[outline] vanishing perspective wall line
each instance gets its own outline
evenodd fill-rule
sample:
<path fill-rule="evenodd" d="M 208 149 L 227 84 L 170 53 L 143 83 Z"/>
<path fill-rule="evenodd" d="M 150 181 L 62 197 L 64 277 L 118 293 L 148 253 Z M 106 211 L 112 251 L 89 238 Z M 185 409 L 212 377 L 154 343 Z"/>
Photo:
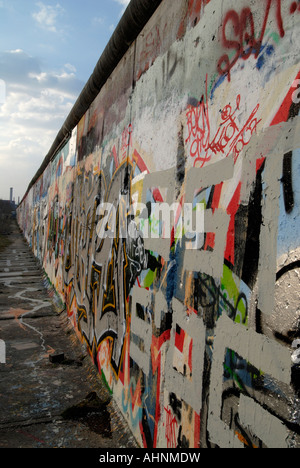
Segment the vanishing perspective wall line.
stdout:
<path fill-rule="evenodd" d="M 69 318 L 117 402 L 141 447 L 193 448 L 238 447 L 300 447 L 300 407 L 299 403 L 300 329 L 299 281 L 300 269 L 300 71 L 299 62 L 300 2 L 285 0 L 184 0 L 180 1 L 162 0 L 121 58 L 71 133 L 69 140 L 41 168 L 18 209 L 18 224 L 66 307 Z M 201 223 L 195 223 L 197 212 Z"/>

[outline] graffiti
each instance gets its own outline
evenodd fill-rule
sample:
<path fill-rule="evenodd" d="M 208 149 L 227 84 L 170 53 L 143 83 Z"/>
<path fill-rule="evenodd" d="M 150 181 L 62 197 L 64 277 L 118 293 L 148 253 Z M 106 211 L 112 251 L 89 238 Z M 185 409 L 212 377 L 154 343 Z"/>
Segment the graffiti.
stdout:
<path fill-rule="evenodd" d="M 139 60 L 139 67 L 138 78 L 140 78 L 143 73 L 148 70 L 155 59 L 159 55 L 164 40 L 167 32 L 167 22 L 164 26 L 160 26 L 156 24 L 146 35 L 143 40 L 142 51 L 141 49 Z"/>
<path fill-rule="evenodd" d="M 231 298 L 225 286 L 217 287 L 215 280 L 205 274 L 198 273 L 198 281 L 195 281 L 194 292 L 194 305 L 203 318 L 205 324 L 211 335 L 215 337 L 204 353 L 204 350 L 197 352 L 199 369 L 196 375 L 203 373 L 203 365 L 199 359 L 200 353 L 207 354 L 211 359 L 215 352 L 215 347 L 214 343 L 217 336 L 216 332 L 213 332 L 220 317 L 225 314 L 232 320 L 241 324 L 247 324 L 248 310 L 248 300 L 249 290 L 245 285 L 243 294 L 236 289 L 235 296 Z M 179 401 L 186 401 L 195 410 L 199 411 L 199 399 L 191 400 L 192 395 L 197 395 L 196 388 L 201 388 L 201 383 L 197 381 L 193 391 L 193 383 L 188 381 L 189 369 L 195 370 L 195 364 L 192 359 L 193 353 L 188 351 L 185 355 L 190 355 L 189 361 L 180 365 L 180 358 L 177 349 L 182 351 L 186 327 L 185 323 L 181 321 L 185 314 L 183 309 L 180 313 L 180 303 L 178 303 L 178 314 L 174 301 L 172 307 L 172 312 L 175 342 L 168 350 L 166 361 L 167 362 L 166 389 L 170 383 L 170 390 L 175 387 L 177 398 L 181 397 Z M 133 325 L 133 329 L 143 341 L 144 356 L 137 350 L 132 352 L 132 356 L 146 375 L 149 375 L 150 368 L 151 342 L 149 336 L 151 332 L 151 326 L 141 321 L 137 330 Z M 259 367 L 255 370 L 246 365 L 244 376 L 240 376 L 241 359 L 235 357 L 227 367 L 240 387 L 245 391 L 249 379 L 259 381 L 250 375 L 260 375 Z M 189 317 L 191 324 L 188 335 L 192 340 L 194 347 L 201 334 L 200 321 L 193 323 L 193 312 Z M 148 292 L 143 300 L 143 290 L 137 290 L 135 294 L 137 294 L 135 302 L 147 307 L 151 304 L 151 296 Z M 162 299 L 157 298 L 152 306 L 154 311 L 163 309 L 167 310 L 167 304 L 163 306 Z M 228 274 L 224 269 L 223 282 L 226 278 L 227 289 L 232 290 L 233 286 L 229 282 Z M 214 170 L 213 164 L 211 174 L 222 174 L 224 179 L 225 170 Z M 203 177 L 207 185 L 210 180 L 204 173 Z M 207 271 L 207 265 L 202 262 L 202 268 Z M 189 260 L 186 264 L 190 267 L 193 261 Z M 201 185 L 200 171 L 197 179 Z M 218 365 L 222 370 L 224 360 Z M 189 183 L 188 187 L 192 189 L 193 185 Z M 260 266 L 257 264 L 256 275 Z M 204 337 L 199 341 L 204 343 Z M 275 166 L 280 167 L 277 161 Z M 198 330 L 195 334 L 192 330 Z M 275 172 L 273 177 L 277 177 Z M 274 255 L 274 251 L 270 255 Z"/>
<path fill-rule="evenodd" d="M 165 56 L 163 56 L 161 63 L 161 71 L 159 75 L 155 76 L 155 90 L 158 97 L 163 93 L 164 88 L 170 86 L 171 81 L 176 77 L 176 71 L 181 70 L 182 74 L 184 72 L 185 64 L 185 57 L 177 53 L 176 49 L 170 48 L 167 52 Z"/>
<path fill-rule="evenodd" d="M 292 349 L 293 349 L 297 350 L 293 352 L 292 356 L 292 360 L 293 364 L 300 364 L 300 339 L 296 339 L 298 340 L 294 340 L 292 344 Z"/>
<path fill-rule="evenodd" d="M 205 6 L 211 1 L 209 0 L 189 0 L 188 5 L 188 6 L 185 17 L 183 18 L 181 22 L 178 31 L 177 36 L 180 40 L 183 37 L 186 30 L 187 24 L 191 25 L 195 27 L 198 23 L 200 20 L 203 13 Z"/>
<path fill-rule="evenodd" d="M 248 354 L 244 355 L 241 346 L 232 342 L 232 335 L 251 337 L 247 329 L 252 281 L 245 285 L 223 262 L 226 237 L 223 236 L 222 247 L 217 248 L 216 263 L 202 259 L 200 262 L 184 257 L 182 271 L 193 270 L 192 305 L 188 307 L 175 297 L 168 302 L 162 290 L 155 293 L 139 286 L 143 273 L 157 270 L 163 278 L 164 266 L 145 247 L 145 239 L 139 235 L 124 235 L 133 220 L 132 207 L 133 165 L 125 163 L 118 166 L 108 183 L 103 171 L 86 171 L 87 163 L 77 173 L 76 181 L 69 194 L 74 196 L 74 203 L 66 205 L 64 216 L 56 195 L 51 202 L 47 232 L 49 260 L 63 258 L 65 297 L 69 313 L 74 309 L 79 330 L 94 355 L 105 349 L 106 358 L 101 354 L 97 360 L 101 369 L 106 369 L 107 356 L 115 374 L 119 379 L 125 371 L 126 334 L 130 317 L 130 356 L 132 360 L 131 379 L 135 382 L 137 410 L 131 413 L 131 421 L 142 421 L 146 446 L 156 446 L 157 432 L 150 421 L 160 412 L 156 405 L 148 406 L 146 389 L 151 381 L 159 386 L 164 345 L 168 344 L 165 357 L 166 369 L 164 387 L 169 396 L 169 407 L 166 411 L 165 438 L 168 446 L 195 446 L 195 441 L 188 433 L 188 425 L 184 413 L 186 407 L 194 412 L 195 421 L 203 409 L 199 391 L 203 386 L 203 379 L 210 379 L 212 385 L 226 377 L 224 381 L 239 389 L 235 423 L 221 431 L 222 419 L 226 417 L 225 405 L 234 404 L 227 391 L 220 390 L 223 412 L 213 398 L 209 404 L 217 408 L 207 420 L 207 428 L 210 442 L 220 446 L 259 445 L 260 437 L 267 445 L 271 443 L 248 414 L 252 403 L 249 399 L 249 385 L 262 392 L 264 388 L 261 372 L 268 361 L 267 356 L 264 365 Z M 212 193 L 216 193 L 217 185 L 233 178 L 234 159 L 227 158 L 206 168 L 193 168 L 184 175 L 187 181 L 186 200 L 192 197 L 197 187 L 212 186 Z M 141 200 L 145 203 L 149 187 L 169 187 L 172 171 L 142 178 L 143 187 Z M 109 214 L 106 218 L 99 208 L 104 201 L 115 207 L 116 236 L 97 236 L 100 225 L 107 231 L 112 224 Z M 228 343 L 222 343 L 222 352 L 217 362 L 219 335 L 223 336 L 222 317 L 227 317 L 231 323 L 240 324 L 239 332 L 228 331 Z M 212 197 L 205 211 L 214 206 L 215 228 L 222 223 Z M 170 273 L 177 260 L 165 265 L 167 284 L 171 279 Z M 261 156 L 255 151 L 248 161 L 243 161 L 245 174 L 249 163 Z M 284 355 L 287 368 L 287 349 L 276 348 L 278 357 Z M 294 348 L 291 362 L 298 361 L 298 349 Z M 125 409 L 130 407 L 130 392 L 123 403 Z M 275 166 L 284 171 L 285 165 L 275 160 Z M 260 418 L 270 420 L 269 414 L 265 409 Z M 279 133 L 282 142 L 291 129 L 287 128 L 285 133 Z M 265 351 L 269 343 L 264 337 L 261 345 Z M 257 277 L 260 267 L 257 261 L 253 275 Z M 272 170 L 269 174 L 280 182 L 280 177 Z M 176 248 L 179 253 L 185 246 L 177 242 Z M 282 444 L 286 436 L 285 432 L 276 442 Z M 276 369 L 267 372 L 277 379 Z M 163 201 L 156 188 L 156 199 Z M 142 378 L 148 382 L 147 386 L 138 381 Z M 214 362 L 213 366 L 206 367 L 205 362 Z M 166 199 L 174 197 L 171 189 Z M 259 336 L 254 334 L 251 339 L 256 342 Z M 259 144 L 263 149 L 265 144 L 262 138 Z M 274 180 L 270 180 L 267 186 L 274 186 Z M 285 154 L 286 145 L 282 147 L 281 155 Z M 270 347 L 270 353 L 274 354 L 275 348 Z M 261 412 L 260 408 L 255 407 L 255 413 Z M 275 257 L 272 249 L 268 256 Z M 251 437 L 253 431 L 259 439 Z M 211 250 L 206 253 L 213 259 Z M 56 274 L 60 271 L 54 263 Z M 235 264 L 236 271 L 243 271 Z M 264 141 L 270 141 L 267 133 Z M 272 425 L 277 424 L 273 416 Z M 260 229 L 254 236 L 261 235 Z M 215 247 L 219 244 L 215 238 Z"/>
<path fill-rule="evenodd" d="M 211 375 L 211 383 L 213 390 L 220 394 L 214 398 L 211 404 L 208 423 L 208 429 L 211 434 L 211 440 L 218 444 L 221 448 L 223 446 L 241 447 L 242 444 L 221 420 L 220 417 L 222 405 L 222 379 L 224 355 L 226 348 L 232 349 L 239 355 L 245 358 L 259 369 L 261 369 L 281 382 L 289 384 L 291 375 L 290 374 L 291 370 L 289 365 L 290 357 L 290 352 L 279 345 L 270 342 L 264 337 L 232 323 L 224 314 L 219 320 L 217 327 L 222 329 L 222 333 L 216 333 L 216 337 L 214 341 L 214 357 Z M 247 397 L 242 396 L 239 407 L 239 412 L 243 414 L 243 418 L 242 424 L 252 428 L 263 441 L 266 441 L 268 446 L 286 447 L 287 432 L 283 425 L 255 402 Z M 281 360 L 282 364 L 280 368 L 275 365 L 273 368 L 268 367 L 271 363 L 267 357 L 269 353 L 273 356 Z M 272 432 L 273 439 L 267 441 L 269 434 L 267 430 L 264 430 L 264 426 L 271 423 L 277 425 L 276 431 Z M 244 347 L 243 340 L 253 340 L 252 342 L 255 346 Z M 238 333 L 233 332 L 234 329 L 240 328 Z M 261 424 L 264 418 L 265 423 Z"/>
<path fill-rule="evenodd" d="M 177 431 L 177 427 L 178 427 L 176 419 L 172 414 L 171 410 L 167 408 L 165 408 L 166 416 L 166 434 L 167 448 L 176 448 L 177 446 L 177 439 L 176 435 Z"/>
<path fill-rule="evenodd" d="M 190 155 L 194 160 L 194 167 L 202 167 L 211 160 L 214 155 L 221 155 L 226 157 L 233 152 L 235 162 L 243 150 L 249 143 L 252 136 L 257 130 L 258 124 L 262 121 L 257 119 L 256 115 L 259 109 L 259 104 L 256 106 L 243 126 L 238 125 L 237 114 L 240 110 L 241 96 L 237 95 L 235 109 L 229 104 L 222 109 L 221 116 L 221 122 L 215 135 L 213 137 L 213 130 L 211 129 L 210 114 L 208 102 L 208 97 L 206 92 L 206 99 L 203 95 L 197 106 L 190 106 L 186 114 L 187 122 L 188 136 L 186 140 L 190 147 Z"/>
<path fill-rule="evenodd" d="M 103 340 L 110 338 L 112 348 L 111 361 L 114 369 L 117 373 L 120 366 L 128 316 L 128 300 L 129 292 L 142 270 L 148 269 L 153 263 L 151 254 L 144 249 L 143 238 L 139 235 L 128 235 L 128 229 L 132 228 L 132 222 L 129 216 L 131 203 L 130 186 L 124 186 L 124 181 L 130 178 L 130 167 L 126 164 L 122 164 L 116 171 L 110 183 L 107 183 L 103 172 L 93 175 L 83 170 L 77 178 L 74 188 L 74 197 L 77 203 L 73 206 L 73 210 L 65 227 L 66 236 L 65 257 L 65 287 L 70 310 L 72 302 L 76 300 L 77 321 L 79 329 L 88 344 L 95 353 Z M 101 229 L 112 232 L 112 219 L 110 215 L 104 216 L 101 209 L 104 200 L 107 205 L 114 207 L 113 224 L 117 225 L 116 233 L 111 236 L 98 236 Z M 119 193 L 120 187 L 124 188 Z M 124 242 L 128 238 L 130 242 Z"/>
<path fill-rule="evenodd" d="M 62 148 L 29 192 L 18 210 L 18 221 L 27 240 L 66 307 L 67 314 L 98 369 L 100 376 L 118 404 L 141 447 L 191 448 L 196 447 L 300 447 L 299 410 L 300 319 L 299 312 L 299 207 L 300 202 L 299 46 L 296 41 L 300 7 L 298 2 L 276 0 L 252 1 L 239 7 L 230 0 L 225 0 L 220 10 L 215 0 L 176 2 L 166 0 L 130 50 L 130 60 L 125 57 L 122 63 L 124 74 L 134 78 L 128 98 L 116 86 L 114 97 L 104 88 L 74 131 L 70 145 Z M 117 118 L 120 101 L 124 118 Z M 115 71 L 112 81 L 117 84 L 119 77 Z M 232 70 L 240 59 L 238 74 Z M 199 205 L 201 222 L 196 225 Z"/>
<path fill-rule="evenodd" d="M 219 60 L 217 68 L 220 75 L 227 75 L 229 82 L 231 79 L 231 70 L 241 57 L 245 62 L 253 53 L 256 60 L 261 52 L 262 45 L 271 9 L 274 4 L 276 11 L 277 26 L 280 37 L 284 37 L 285 33 L 283 22 L 281 4 L 281 0 L 265 0 L 266 6 L 265 14 L 261 30 L 258 36 L 256 32 L 254 17 L 250 8 L 248 7 L 243 8 L 240 14 L 233 10 L 228 11 L 223 22 L 222 37 L 223 47 L 230 50 L 235 50 L 235 55 L 231 61 L 228 54 L 224 54 Z M 228 23 L 232 27 L 236 41 L 227 36 Z"/>
<path fill-rule="evenodd" d="M 124 130 L 122 134 L 122 143 L 121 147 L 122 159 L 123 160 L 127 157 L 128 149 L 128 148 L 132 147 L 132 130 L 133 132 L 132 124 L 128 124 L 130 125 L 126 128 Z"/>

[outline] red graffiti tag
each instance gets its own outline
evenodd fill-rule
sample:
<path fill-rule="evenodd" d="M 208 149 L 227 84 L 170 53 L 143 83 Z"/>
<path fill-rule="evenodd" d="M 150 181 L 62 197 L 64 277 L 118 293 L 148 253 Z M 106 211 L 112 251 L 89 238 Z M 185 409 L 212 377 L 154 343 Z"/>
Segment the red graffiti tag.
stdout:
<path fill-rule="evenodd" d="M 186 32 L 187 27 L 192 25 L 194 27 L 198 24 L 204 12 L 205 7 L 211 0 L 188 0 L 188 4 L 185 16 L 183 18 L 180 24 L 177 35 L 177 39 L 181 40 Z"/>
<path fill-rule="evenodd" d="M 176 448 L 177 446 L 177 441 L 176 437 L 177 429 L 178 425 L 176 419 L 168 408 L 164 408 L 166 412 L 166 430 L 165 434 L 167 442 L 167 448 Z"/>
<path fill-rule="evenodd" d="M 253 53 L 256 59 L 258 58 L 262 45 L 271 8 L 273 2 L 276 2 L 276 13 L 277 25 L 281 38 L 285 35 L 281 10 L 281 0 L 266 0 L 266 10 L 261 31 L 258 37 L 256 37 L 255 30 L 255 25 L 253 13 L 249 7 L 242 8 L 240 15 L 234 10 L 229 10 L 224 19 L 222 34 L 222 41 L 224 48 L 237 51 L 231 60 L 228 54 L 224 54 L 219 60 L 217 68 L 220 75 L 227 75 L 230 82 L 231 78 L 231 70 L 240 57 L 241 58 L 246 61 Z M 232 28 L 235 36 L 235 40 L 229 39 L 227 35 L 230 25 Z"/>
<path fill-rule="evenodd" d="M 166 35 L 168 30 L 168 26 L 166 22 L 165 25 L 160 27 L 157 25 L 150 30 L 144 38 L 142 37 L 143 42 L 139 60 L 139 69 L 137 75 L 138 80 L 144 72 L 148 70 L 156 58 L 160 54 L 164 41 Z"/>
<path fill-rule="evenodd" d="M 290 13 L 291 15 L 295 13 L 296 11 L 299 12 L 300 12 L 300 4 L 298 3 L 296 2 L 298 1 L 294 1 L 291 6 L 290 9 Z"/>
<path fill-rule="evenodd" d="M 238 123 L 236 114 L 240 107 L 241 97 L 239 94 L 236 99 L 236 107 L 234 110 L 230 104 L 225 106 L 221 112 L 221 122 L 215 135 L 211 136 L 211 130 L 209 110 L 207 98 L 202 97 L 197 107 L 189 106 L 186 116 L 187 117 L 188 137 L 185 142 L 190 144 L 190 155 L 194 159 L 194 167 L 198 166 L 203 167 L 206 162 L 210 161 L 213 155 L 220 154 L 226 157 L 233 153 L 235 163 L 243 148 L 248 145 L 253 134 L 257 130 L 257 126 L 262 121 L 255 118 L 259 108 L 259 104 L 256 106 L 243 126 Z"/>
<path fill-rule="evenodd" d="M 121 148 L 122 160 L 124 160 L 127 156 L 127 151 L 132 145 L 132 135 L 133 129 L 132 124 L 129 124 L 128 127 L 125 128 L 122 134 L 122 141 Z"/>

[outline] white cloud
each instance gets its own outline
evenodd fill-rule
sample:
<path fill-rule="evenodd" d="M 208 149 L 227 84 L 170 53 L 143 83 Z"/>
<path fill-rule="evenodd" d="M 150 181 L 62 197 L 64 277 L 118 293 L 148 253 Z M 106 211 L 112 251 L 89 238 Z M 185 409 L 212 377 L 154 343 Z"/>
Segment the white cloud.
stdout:
<path fill-rule="evenodd" d="M 123 7 L 121 12 L 121 16 L 123 14 L 126 8 L 129 4 L 131 0 L 113 0 L 122 6 Z"/>
<path fill-rule="evenodd" d="M 73 65 L 69 63 L 66 63 L 64 67 L 68 70 L 73 73 L 76 73 L 76 67 Z"/>
<path fill-rule="evenodd" d="M 95 26 L 103 25 L 105 22 L 104 18 L 99 16 L 100 17 L 93 17 L 92 20 L 92 24 Z"/>
<path fill-rule="evenodd" d="M 120 4 L 125 7 L 127 7 L 130 2 L 130 0 L 114 0 L 116 1 Z"/>
<path fill-rule="evenodd" d="M 8 198 L 10 185 L 15 187 L 15 193 L 22 197 L 26 190 L 29 183 L 48 152 L 57 134 L 75 102 L 84 84 L 76 78 L 76 68 L 68 62 L 61 70 L 49 71 L 44 70 L 39 60 L 26 54 L 24 50 L 14 50 L 0 53 L 0 78 L 6 83 L 6 97 L 4 103 L 0 105 L 0 198 Z"/>
<path fill-rule="evenodd" d="M 50 5 L 46 5 L 41 2 L 39 2 L 36 4 L 39 9 L 38 11 L 33 13 L 32 16 L 37 23 L 40 27 L 54 33 L 57 33 L 57 21 L 64 11 L 64 9 L 58 3 L 54 6 Z"/>
<path fill-rule="evenodd" d="M 122 8 L 119 14 L 119 18 L 121 18 L 125 11 L 131 0 L 112 0 L 122 6 Z M 109 26 L 109 30 L 112 34 L 117 26 L 114 24 L 112 24 Z"/>

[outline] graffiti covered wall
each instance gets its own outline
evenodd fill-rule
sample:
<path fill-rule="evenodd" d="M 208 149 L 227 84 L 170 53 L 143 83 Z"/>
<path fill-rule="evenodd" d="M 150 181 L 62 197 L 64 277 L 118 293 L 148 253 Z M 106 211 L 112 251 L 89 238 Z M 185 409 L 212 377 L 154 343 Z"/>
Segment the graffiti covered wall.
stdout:
<path fill-rule="evenodd" d="M 164 0 L 119 64 L 73 132 L 70 140 L 51 162 L 27 195 L 18 210 L 18 221 L 25 236 L 66 306 L 69 317 L 129 424 L 138 442 L 145 447 L 300 447 L 299 371 L 300 367 L 300 308 L 299 304 L 300 242 L 300 83 L 299 56 L 300 2 L 287 0 Z M 197 206 L 201 206 L 202 231 L 191 229 Z"/>

